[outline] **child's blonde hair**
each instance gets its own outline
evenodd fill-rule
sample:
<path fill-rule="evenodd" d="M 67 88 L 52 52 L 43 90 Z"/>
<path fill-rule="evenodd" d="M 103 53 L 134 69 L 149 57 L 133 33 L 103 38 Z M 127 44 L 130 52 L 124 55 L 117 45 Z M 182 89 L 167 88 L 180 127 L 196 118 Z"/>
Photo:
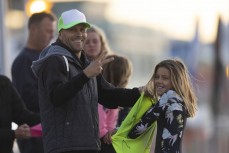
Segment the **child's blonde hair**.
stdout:
<path fill-rule="evenodd" d="M 169 70 L 171 79 L 171 81 L 173 88 L 183 99 L 188 112 L 191 117 L 194 117 L 197 109 L 197 105 L 196 103 L 197 99 L 195 95 L 191 81 L 189 75 L 189 73 L 184 63 L 179 59 L 167 59 L 169 60 L 164 60 L 157 64 L 154 70 L 154 72 L 150 80 L 147 84 L 144 89 L 145 94 L 153 98 L 157 98 L 158 97 L 156 93 L 155 87 L 153 81 L 158 68 L 163 67 Z"/>
<path fill-rule="evenodd" d="M 110 55 L 106 58 L 110 58 L 113 57 L 114 59 L 114 61 L 107 63 L 103 66 L 103 70 L 102 74 L 107 81 L 117 87 L 122 87 L 122 88 L 127 86 L 129 79 L 132 73 L 132 65 L 130 61 L 130 60 L 123 56 L 117 55 Z"/>
<path fill-rule="evenodd" d="M 97 56 L 99 56 L 103 53 L 105 52 L 109 54 L 113 53 L 112 52 L 108 44 L 108 42 L 105 34 L 103 30 L 97 26 L 95 25 L 91 25 L 91 27 L 87 29 L 87 33 L 94 32 L 98 34 L 101 42 L 101 50 L 99 55 Z"/>

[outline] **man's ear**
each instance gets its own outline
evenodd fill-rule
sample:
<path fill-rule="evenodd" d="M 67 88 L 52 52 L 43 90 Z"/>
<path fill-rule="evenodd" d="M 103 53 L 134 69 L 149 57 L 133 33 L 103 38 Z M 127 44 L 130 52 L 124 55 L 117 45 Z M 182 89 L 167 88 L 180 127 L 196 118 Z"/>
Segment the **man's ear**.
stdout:
<path fill-rule="evenodd" d="M 32 24 L 29 29 L 30 33 L 34 33 L 37 29 L 36 25 Z"/>
<path fill-rule="evenodd" d="M 62 32 L 60 30 L 58 37 L 61 41 L 62 39 Z"/>

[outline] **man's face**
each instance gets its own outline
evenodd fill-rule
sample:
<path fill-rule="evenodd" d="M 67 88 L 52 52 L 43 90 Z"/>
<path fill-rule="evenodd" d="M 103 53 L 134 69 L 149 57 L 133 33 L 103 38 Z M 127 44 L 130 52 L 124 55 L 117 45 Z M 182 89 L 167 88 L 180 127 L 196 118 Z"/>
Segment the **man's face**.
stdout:
<path fill-rule="evenodd" d="M 56 21 L 53 21 L 51 20 L 47 17 L 42 20 L 40 24 L 36 25 L 35 31 L 34 35 L 36 39 L 36 43 L 37 43 L 39 48 L 36 49 L 41 50 L 43 49 L 49 45 L 54 35 L 54 33 L 56 26 Z"/>
<path fill-rule="evenodd" d="M 85 43 L 87 36 L 86 30 L 87 30 L 86 26 L 83 24 L 79 24 L 74 26 L 69 29 L 62 29 L 59 34 L 59 38 L 63 44 L 64 43 L 67 46 L 78 56 L 81 52 Z"/>

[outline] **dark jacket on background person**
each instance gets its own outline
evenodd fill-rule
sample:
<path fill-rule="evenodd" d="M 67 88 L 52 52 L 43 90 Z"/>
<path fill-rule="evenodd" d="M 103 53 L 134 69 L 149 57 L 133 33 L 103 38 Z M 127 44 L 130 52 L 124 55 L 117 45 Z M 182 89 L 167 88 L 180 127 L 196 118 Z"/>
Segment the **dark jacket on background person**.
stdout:
<path fill-rule="evenodd" d="M 32 62 L 38 59 L 40 54 L 40 51 L 32 49 L 27 48 L 25 47 L 15 59 L 12 66 L 12 82 L 15 87 L 21 96 L 27 108 L 31 111 L 37 113 L 39 113 L 39 109 L 38 92 L 38 81 L 36 77 L 33 73 L 31 68 Z"/>
<path fill-rule="evenodd" d="M 44 148 L 47 153 L 82 150 L 100 150 L 100 145 L 98 123 L 98 101 L 108 108 L 117 108 L 118 105 L 125 107 L 133 106 L 140 94 L 137 88 L 129 89 L 114 88 L 112 85 L 105 81 L 101 75 L 93 78 L 87 78 L 83 71 L 84 68 L 90 64 L 83 52 L 80 60 L 72 53 L 70 49 L 60 42 L 56 42 L 47 48 L 42 52 L 38 61 L 33 62 L 32 69 L 38 78 L 40 107 L 43 132 Z M 66 62 L 63 56 L 67 58 Z M 104 102 L 110 102 L 108 103 L 102 103 Z"/>
<path fill-rule="evenodd" d="M 18 94 L 16 90 L 8 78 L 2 75 L 0 75 L 0 152 L 3 153 L 10 153 L 12 152 L 13 144 L 15 138 L 15 134 L 13 130 L 12 131 L 11 123 L 13 122 L 19 125 L 21 125 L 25 123 L 29 125 L 30 126 L 40 123 L 40 119 L 39 115 L 33 113 L 27 110 L 22 100 Z"/>
<path fill-rule="evenodd" d="M 36 113 L 39 113 L 39 109 L 38 90 L 38 81 L 36 77 L 33 73 L 31 68 L 32 62 L 33 61 L 37 60 L 41 51 L 25 47 L 15 59 L 12 66 L 12 82 L 22 98 L 25 104 L 28 109 L 29 110 Z M 43 153 L 44 151 L 43 147 L 42 138 L 40 137 L 33 137 L 35 138 L 17 140 L 19 149 L 22 153 L 32 153 L 30 152 L 37 153 Z"/>

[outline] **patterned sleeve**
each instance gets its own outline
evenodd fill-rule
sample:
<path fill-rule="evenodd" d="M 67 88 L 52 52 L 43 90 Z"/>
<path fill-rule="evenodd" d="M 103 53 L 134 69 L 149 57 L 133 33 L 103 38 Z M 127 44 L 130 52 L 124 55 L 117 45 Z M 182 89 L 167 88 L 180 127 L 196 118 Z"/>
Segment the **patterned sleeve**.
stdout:
<path fill-rule="evenodd" d="M 148 127 L 150 127 L 153 122 L 157 120 L 161 115 L 165 116 L 166 121 L 167 119 L 167 124 L 165 125 L 165 129 L 168 129 L 173 131 L 175 130 L 176 131 L 178 126 L 183 128 L 183 127 L 176 124 L 180 124 L 181 123 L 176 123 L 181 116 L 181 115 L 183 111 L 182 105 L 180 105 L 179 101 L 183 101 L 182 100 L 174 91 L 170 90 L 167 93 L 163 94 L 159 101 L 157 102 L 155 106 L 151 107 L 143 116 L 139 122 L 132 128 L 128 135 L 128 137 L 134 139 L 136 138 L 146 131 Z"/>
<path fill-rule="evenodd" d="M 178 97 L 174 98 L 175 97 L 168 99 L 168 106 L 165 113 L 165 119 L 164 117 L 165 123 L 163 129 L 163 131 L 161 137 L 162 138 L 161 143 L 161 149 L 166 152 L 179 152 L 180 148 L 180 145 L 184 129 L 185 121 L 187 117 L 183 101 Z"/>
<path fill-rule="evenodd" d="M 150 126 L 154 121 L 158 119 L 158 118 L 162 112 L 163 107 L 161 107 L 159 106 L 159 102 L 157 102 L 156 105 L 152 106 L 143 116 L 139 122 L 132 128 L 128 135 L 129 138 L 134 139 L 136 138 L 146 131 L 149 126 L 150 128 Z"/>

